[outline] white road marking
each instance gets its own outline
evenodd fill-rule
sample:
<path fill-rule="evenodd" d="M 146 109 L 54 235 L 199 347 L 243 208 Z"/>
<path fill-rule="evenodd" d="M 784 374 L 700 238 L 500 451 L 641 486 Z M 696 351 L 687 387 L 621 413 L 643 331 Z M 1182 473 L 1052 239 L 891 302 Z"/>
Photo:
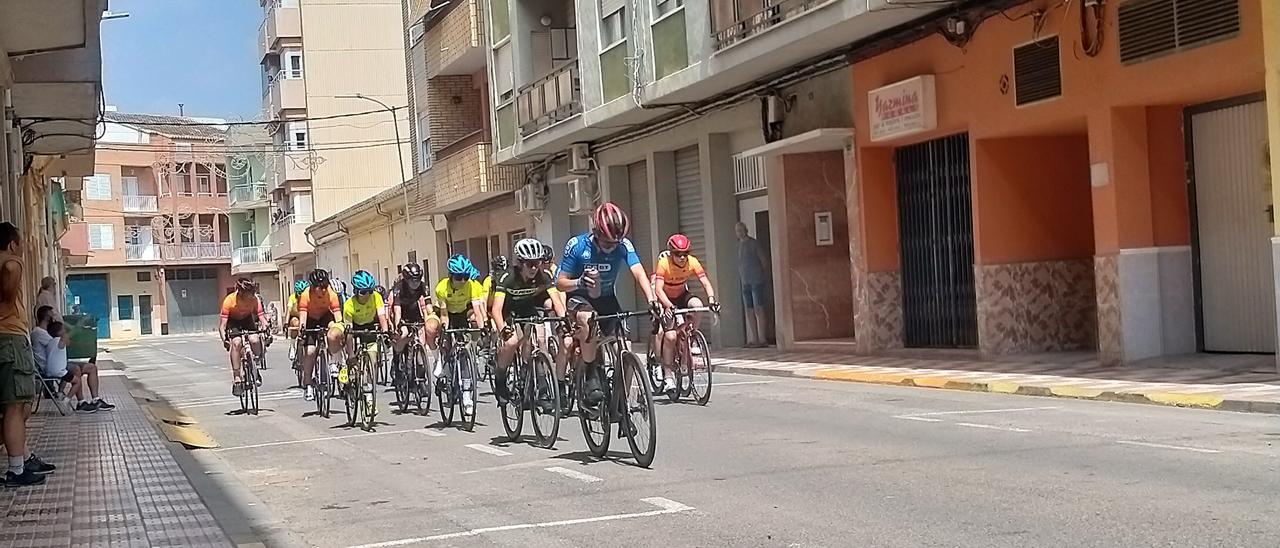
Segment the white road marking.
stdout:
<path fill-rule="evenodd" d="M 974 428 L 986 429 L 1022 433 L 1031 432 L 1031 430 L 1012 427 L 1007 427 L 992 425 L 975 423 L 961 422 L 957 422 L 956 425 Z"/>
<path fill-rule="evenodd" d="M 465 447 L 485 453 L 497 456 L 510 456 L 512 453 L 490 446 L 482 444 L 467 444 Z"/>
<path fill-rule="evenodd" d="M 447 435 L 445 433 L 433 430 L 423 430 L 420 432 L 424 435 L 431 437 L 443 437 Z"/>
<path fill-rule="evenodd" d="M 509 464 L 465 471 L 461 472 L 462 475 L 468 475 L 487 472 L 503 471 L 527 468 L 541 467 L 541 465 L 562 462 L 562 460 L 547 458 L 541 458 L 533 461 Z"/>
<path fill-rule="evenodd" d="M 942 419 L 937 419 L 924 417 L 914 416 L 896 416 L 892 418 L 910 420 L 922 422 L 942 422 Z"/>
<path fill-rule="evenodd" d="M 738 382 L 716 383 L 712 387 L 721 387 L 743 385 L 766 384 L 776 382 L 771 380 L 765 380 L 763 381 L 744 381 Z"/>
<path fill-rule="evenodd" d="M 204 399 L 170 402 L 171 406 L 175 408 L 184 409 L 207 407 L 214 407 L 232 404 L 239 404 L 239 399 L 233 396 L 228 396 L 216 399 L 204 398 Z M 280 401 L 298 397 L 298 392 L 281 392 L 260 394 L 259 401 Z"/>
<path fill-rule="evenodd" d="M 1060 408 L 1056 406 L 1049 406 L 1045 407 L 1037 407 L 1015 408 L 956 411 L 927 412 L 902 415 L 904 417 L 912 416 L 914 417 L 933 416 L 972 414 L 983 414 L 1047 410 L 1054 410 Z"/>
<path fill-rule="evenodd" d="M 378 548 L 407 545 L 434 541 L 476 536 L 488 533 L 500 532 L 536 528 L 544 528 L 622 520 L 649 517 L 690 511 L 694 508 L 675 501 L 659 497 L 643 498 L 642 502 L 658 507 L 660 509 L 643 512 L 632 513 L 534 523 L 528 523 L 488 527 L 432 536 L 411 538 L 352 546 L 348 548 Z"/>
<path fill-rule="evenodd" d="M 167 350 L 156 345 L 150 345 L 150 348 L 160 352 L 184 359 L 202 365 L 208 365 L 204 362 L 191 357 Z"/>
<path fill-rule="evenodd" d="M 550 467 L 544 469 L 547 471 L 559 474 L 569 478 L 588 483 L 602 482 L 602 479 L 594 476 L 573 470 L 561 467 Z"/>
<path fill-rule="evenodd" d="M 327 441 L 340 440 L 351 438 L 357 438 L 388 435 L 421 432 L 417 430 L 400 430 L 396 431 L 371 432 L 341 436 L 333 436 L 280 441 L 240 446 L 222 447 L 209 450 L 216 453 L 217 452 L 279 446 Z"/>
<path fill-rule="evenodd" d="M 1120 444 L 1138 446 L 1163 449 L 1179 450 L 1210 454 L 1217 454 L 1223 452 L 1218 450 L 1193 447 L 1172 445 L 1124 440 L 1116 440 Z"/>

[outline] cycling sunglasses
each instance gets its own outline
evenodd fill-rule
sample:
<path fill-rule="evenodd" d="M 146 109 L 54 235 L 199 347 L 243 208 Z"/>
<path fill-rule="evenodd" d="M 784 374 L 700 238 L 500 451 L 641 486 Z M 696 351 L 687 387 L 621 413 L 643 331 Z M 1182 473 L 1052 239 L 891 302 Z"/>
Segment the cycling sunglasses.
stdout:
<path fill-rule="evenodd" d="M 372 294 L 374 290 L 370 289 L 360 289 L 356 290 L 356 295 L 362 296 L 366 296 Z"/>
<path fill-rule="evenodd" d="M 539 259 L 540 260 L 521 260 L 520 262 L 522 266 L 533 268 L 539 268 L 545 262 Z"/>
<path fill-rule="evenodd" d="M 455 282 L 460 282 L 465 281 L 469 279 L 469 276 L 468 276 L 464 274 L 462 275 L 451 275 L 451 279 Z"/>
<path fill-rule="evenodd" d="M 686 258 L 691 254 L 688 252 L 671 252 L 671 256 L 678 258 Z"/>

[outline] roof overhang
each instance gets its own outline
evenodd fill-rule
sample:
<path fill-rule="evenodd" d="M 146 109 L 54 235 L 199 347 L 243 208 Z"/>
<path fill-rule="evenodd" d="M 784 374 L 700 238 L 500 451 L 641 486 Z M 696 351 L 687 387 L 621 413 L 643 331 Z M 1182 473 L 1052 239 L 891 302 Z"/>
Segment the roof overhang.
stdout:
<path fill-rule="evenodd" d="M 842 150 L 852 142 L 853 136 L 853 128 L 820 128 L 791 137 L 749 149 L 740 154 L 745 157 L 764 157 L 838 150 Z"/>

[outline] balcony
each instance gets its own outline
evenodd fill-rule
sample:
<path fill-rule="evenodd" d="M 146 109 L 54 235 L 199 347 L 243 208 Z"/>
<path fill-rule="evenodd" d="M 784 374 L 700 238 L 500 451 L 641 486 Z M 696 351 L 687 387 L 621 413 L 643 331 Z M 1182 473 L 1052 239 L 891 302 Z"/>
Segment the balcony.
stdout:
<path fill-rule="evenodd" d="M 288 188 L 290 182 L 299 181 L 309 181 L 311 177 L 311 166 L 312 158 L 308 150 L 292 150 L 284 151 L 278 150 L 272 154 L 270 164 L 272 186 L 270 190 L 276 190 Z"/>
<path fill-rule="evenodd" d="M 271 5 L 259 30 L 259 59 L 264 58 L 275 50 L 280 40 L 285 39 L 302 39 L 302 27 L 299 9 L 296 2 L 284 2 L 280 0 L 272 0 Z"/>
<path fill-rule="evenodd" d="M 492 143 L 476 143 L 463 146 L 456 152 L 436 162 L 430 172 L 435 185 L 436 212 L 452 211 L 472 205 L 504 193 L 509 193 L 520 187 L 524 181 L 525 169 L 517 166 L 497 166 L 492 163 Z"/>
<path fill-rule="evenodd" d="M 228 205 L 229 209 L 241 211 L 263 207 L 267 204 L 268 193 L 265 183 L 254 183 L 250 184 L 232 187 L 228 195 L 229 199 Z"/>
<path fill-rule="evenodd" d="M 124 195 L 122 198 L 122 208 L 125 213 L 154 213 L 158 212 L 158 196 Z"/>
<path fill-rule="evenodd" d="M 714 33 L 713 38 L 713 46 L 717 51 L 740 41 L 764 32 L 777 25 L 801 15 L 831 0 L 764 0 L 762 10 L 760 0 L 738 0 L 733 2 L 735 10 L 739 12 L 740 18 Z M 755 11 L 743 13 L 746 9 L 754 9 Z"/>
<path fill-rule="evenodd" d="M 270 234 L 271 250 L 272 259 L 277 261 L 291 259 L 299 255 L 310 253 L 313 249 L 304 231 L 312 224 L 313 220 L 310 214 L 302 215 L 288 214 L 274 223 Z"/>
<path fill-rule="evenodd" d="M 232 273 L 236 274 L 277 271 L 277 268 L 272 260 L 271 245 L 258 246 L 237 248 L 232 251 L 231 262 Z"/>
<path fill-rule="evenodd" d="M 206 260 L 229 259 L 231 255 L 231 242 L 185 242 L 178 244 L 161 244 L 161 258 L 166 261 L 189 261 Z"/>
<path fill-rule="evenodd" d="M 578 61 L 574 59 L 565 62 L 535 82 L 520 89 L 517 97 L 518 123 L 522 137 L 527 137 L 582 112 L 581 85 L 578 66 Z"/>
<path fill-rule="evenodd" d="M 307 105 L 305 90 L 305 81 L 301 71 L 287 71 L 281 70 L 269 86 L 269 114 L 276 119 L 282 119 L 284 111 L 293 110 L 305 110 Z"/>
<path fill-rule="evenodd" d="M 486 60 L 486 50 L 481 47 L 485 42 L 485 34 L 484 7 L 479 0 L 453 1 L 448 7 L 436 8 L 447 11 L 442 17 L 438 17 L 427 30 L 424 37 L 424 48 L 428 79 L 441 75 L 467 75 L 472 74 L 484 68 Z"/>
<path fill-rule="evenodd" d="M 125 257 L 126 261 L 157 261 L 161 259 L 160 245 L 156 244 L 125 244 Z"/>

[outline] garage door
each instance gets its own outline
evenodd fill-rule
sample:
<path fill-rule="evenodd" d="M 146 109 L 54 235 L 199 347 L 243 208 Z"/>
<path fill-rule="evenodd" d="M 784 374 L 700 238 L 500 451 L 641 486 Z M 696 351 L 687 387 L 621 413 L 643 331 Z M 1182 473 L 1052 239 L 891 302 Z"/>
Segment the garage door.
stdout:
<path fill-rule="evenodd" d="M 656 262 L 650 247 L 652 236 L 650 232 L 649 211 L 649 201 L 647 183 L 647 165 L 643 161 L 630 164 L 628 168 L 629 208 L 633 224 L 632 234 L 631 238 L 644 265 L 647 270 L 651 270 Z M 644 303 L 644 298 L 640 289 L 636 288 L 636 303 Z"/>
<path fill-rule="evenodd" d="M 699 257 L 705 259 L 705 236 L 703 218 L 705 213 L 703 207 L 698 147 L 694 146 L 676 151 L 675 160 L 678 206 L 679 230 L 690 238 L 694 254 Z"/>

